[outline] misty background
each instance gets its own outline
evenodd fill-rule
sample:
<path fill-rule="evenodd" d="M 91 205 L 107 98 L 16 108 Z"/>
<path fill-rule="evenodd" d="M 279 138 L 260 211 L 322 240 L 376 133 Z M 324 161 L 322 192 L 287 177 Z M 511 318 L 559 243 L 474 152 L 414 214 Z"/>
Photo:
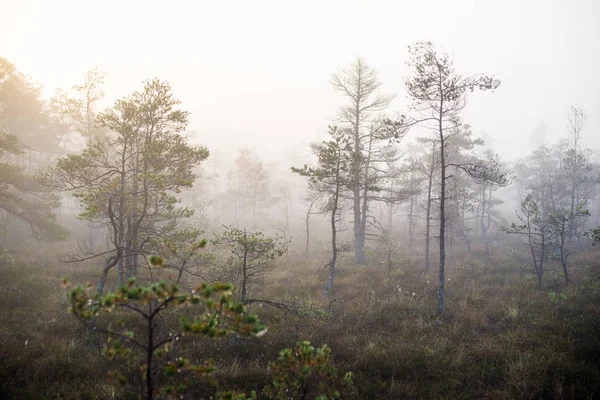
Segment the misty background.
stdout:
<path fill-rule="evenodd" d="M 588 111 L 588 120 L 582 133 L 586 146 L 600 148 L 600 21 L 600 3 L 593 0 L 563 1 L 384 1 L 190 1 L 121 1 L 0 1 L 1 5 L 0 48 L 2 55 L 41 85 L 43 97 L 50 98 L 57 88 L 68 88 L 82 81 L 85 71 L 95 66 L 106 75 L 101 110 L 139 87 L 141 80 L 158 77 L 171 83 L 174 94 L 191 113 L 189 129 L 195 136 L 192 142 L 206 145 L 212 153 L 231 161 L 241 146 L 253 149 L 260 159 L 284 169 L 310 161 L 308 143 L 325 139 L 327 129 L 344 99 L 331 88 L 330 76 L 359 56 L 379 72 L 383 92 L 397 95 L 388 112 L 405 112 L 408 105 L 404 90 L 404 79 L 408 72 L 406 46 L 420 39 L 431 40 L 437 47 L 454 55 L 456 69 L 466 74 L 484 72 L 500 79 L 503 83 L 493 96 L 475 94 L 462 119 L 506 161 L 515 161 L 539 146 L 541 137 L 532 133 L 543 120 L 546 126 L 545 140 L 553 144 L 566 133 L 566 112 L 571 103 Z M 415 129 L 404 141 L 409 142 L 422 133 Z"/>
<path fill-rule="evenodd" d="M 600 0 L 548 1 L 387 0 L 275 1 L 0 0 L 0 398 L 73 399 L 169 398 L 278 399 L 593 399 L 600 394 Z"/>

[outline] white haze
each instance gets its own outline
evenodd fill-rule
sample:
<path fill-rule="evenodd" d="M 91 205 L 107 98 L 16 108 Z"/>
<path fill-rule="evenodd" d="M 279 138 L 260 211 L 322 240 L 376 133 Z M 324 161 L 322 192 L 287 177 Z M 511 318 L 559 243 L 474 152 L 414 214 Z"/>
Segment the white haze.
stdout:
<path fill-rule="evenodd" d="M 1 0 L 0 54 L 44 86 L 43 93 L 48 98 L 58 87 L 67 88 L 82 81 L 86 70 L 96 65 L 106 74 L 104 107 L 116 99 L 140 88 L 142 79 L 158 77 L 169 82 L 184 108 L 192 113 L 190 130 L 197 132 L 197 140 L 230 159 L 241 145 L 251 147 L 267 162 L 275 162 L 282 168 L 308 160 L 307 143 L 324 138 L 327 126 L 343 101 L 330 87 L 330 75 L 359 56 L 380 71 L 384 91 L 398 94 L 390 111 L 404 112 L 407 106 L 402 79 L 406 76 L 407 44 L 426 39 L 454 54 L 458 72 L 493 74 L 503 81 L 495 94 L 474 95 L 465 112 L 464 121 L 472 125 L 474 133 L 491 138 L 491 144 L 505 160 L 526 156 L 531 148 L 530 134 L 542 119 L 546 124 L 549 143 L 565 135 L 565 111 L 572 103 L 586 109 L 590 116 L 583 132 L 587 145 L 600 148 L 600 1 L 594 0 L 424 1 L 284 1 L 93 1 Z"/>

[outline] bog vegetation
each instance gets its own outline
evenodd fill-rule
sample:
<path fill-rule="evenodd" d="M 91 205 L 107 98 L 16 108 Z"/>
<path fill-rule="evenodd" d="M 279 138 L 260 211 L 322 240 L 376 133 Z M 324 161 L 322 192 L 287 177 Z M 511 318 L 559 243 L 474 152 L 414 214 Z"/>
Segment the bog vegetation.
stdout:
<path fill-rule="evenodd" d="M 390 109 L 393 96 L 383 93 L 377 70 L 360 57 L 331 77 L 332 90 L 340 94 L 340 107 L 322 142 L 312 143 L 306 165 L 271 166 L 245 147 L 232 159 L 216 159 L 187 135 L 189 115 L 167 82 L 153 78 L 103 111 L 99 108 L 105 76 L 97 69 L 88 71 L 82 82 L 45 100 L 36 86 L 6 59 L 0 58 L 0 388 L 3 398 L 147 398 L 293 399 L 438 398 L 595 398 L 600 396 L 600 264 L 598 260 L 600 236 L 600 152 L 585 145 L 587 112 L 575 105 L 566 112 L 563 138 L 556 143 L 539 145 L 525 160 L 507 163 L 461 118 L 469 103 L 503 88 L 498 78 L 455 70 L 453 59 L 429 42 L 418 42 L 408 48 L 409 75 L 403 87 L 411 105 L 404 111 Z"/>

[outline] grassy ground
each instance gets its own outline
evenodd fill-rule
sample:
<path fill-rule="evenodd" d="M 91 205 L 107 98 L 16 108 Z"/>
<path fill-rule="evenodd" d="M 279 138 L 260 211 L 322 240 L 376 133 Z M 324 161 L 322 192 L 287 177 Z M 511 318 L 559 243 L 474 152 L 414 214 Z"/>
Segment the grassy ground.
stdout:
<path fill-rule="evenodd" d="M 279 350 L 299 340 L 309 340 L 316 345 L 327 343 L 331 347 L 334 361 L 339 369 L 355 373 L 356 398 L 515 399 L 600 399 L 600 265 L 598 252 L 572 259 L 574 284 L 568 291 L 564 289 L 559 276 L 549 270 L 543 291 L 536 291 L 534 277 L 524 272 L 518 259 L 504 255 L 495 267 L 478 265 L 476 255 L 451 263 L 447 271 L 447 312 L 439 318 L 435 313 L 436 279 L 419 273 L 418 262 L 405 261 L 389 275 L 383 266 L 365 266 L 341 265 L 336 280 L 336 301 L 330 304 L 322 299 L 321 293 L 327 272 L 318 262 L 294 261 L 293 257 L 274 272 L 268 286 L 251 290 L 250 296 L 305 304 L 306 316 L 290 315 L 272 308 L 252 307 L 269 326 L 269 332 L 260 338 L 233 343 L 225 341 L 197 344 L 190 350 L 192 357 L 215 357 L 221 370 L 216 376 L 220 389 L 257 390 L 269 381 L 268 363 L 276 358 Z M 87 267 L 59 264 L 38 250 L 14 253 L 15 266 L 0 266 L 0 397 L 20 399 L 119 398 L 123 394 L 106 381 L 106 371 L 116 364 L 101 357 L 102 337 L 87 334 L 83 326 L 66 312 L 67 304 L 59 279 L 68 272 L 74 282 L 86 282 L 94 270 Z M 206 390 L 207 385 L 199 382 L 192 393 Z"/>

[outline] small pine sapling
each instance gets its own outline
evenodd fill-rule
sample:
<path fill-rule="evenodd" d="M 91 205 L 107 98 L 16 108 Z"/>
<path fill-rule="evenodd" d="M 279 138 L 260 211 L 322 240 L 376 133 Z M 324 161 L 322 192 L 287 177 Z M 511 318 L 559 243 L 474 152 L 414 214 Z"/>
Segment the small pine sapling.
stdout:
<path fill-rule="evenodd" d="M 266 399 L 319 399 L 323 400 L 343 398 L 348 398 L 352 396 L 353 385 L 351 371 L 342 376 L 332 364 L 330 357 L 331 350 L 326 344 L 316 349 L 309 341 L 297 342 L 294 348 L 288 348 L 281 351 L 277 360 L 270 365 L 273 376 L 273 383 L 263 391 Z"/>
<path fill-rule="evenodd" d="M 259 336 L 267 331 L 255 315 L 245 313 L 243 304 L 233 301 L 233 286 L 229 284 L 217 283 L 210 285 L 204 283 L 198 286 L 190 293 L 180 292 L 179 286 L 161 281 L 148 286 L 136 285 L 135 278 L 131 278 L 126 285 L 121 286 L 116 293 L 90 295 L 93 285 L 89 283 L 86 290 L 80 286 L 73 287 L 66 278 L 62 281 L 68 289 L 68 296 L 70 303 L 69 311 L 89 326 L 92 330 L 107 335 L 107 340 L 104 355 L 110 359 L 118 356 L 132 362 L 139 353 L 144 359 L 140 368 L 145 387 L 143 396 L 147 399 L 154 399 L 158 391 L 158 373 L 161 368 L 165 376 L 159 381 L 164 384 L 160 391 L 166 394 L 186 391 L 185 380 L 178 379 L 184 374 L 200 376 L 209 376 L 216 368 L 210 360 L 195 364 L 181 357 L 177 358 L 170 357 L 174 343 L 179 341 L 189 334 L 198 334 L 213 338 L 224 337 L 235 333 L 242 336 Z M 201 309 L 194 319 L 182 318 L 180 328 L 174 333 L 160 328 L 157 321 L 163 318 L 167 310 L 180 309 L 185 308 Z M 111 312 L 116 309 L 132 313 L 142 321 L 142 329 L 132 328 L 133 324 L 126 322 L 124 318 L 115 319 L 105 328 L 97 326 L 97 317 Z M 119 372 L 113 372 L 112 375 L 120 384 L 127 385 L 127 378 Z M 163 262 L 162 258 L 153 255 L 149 261 L 156 266 L 161 266 Z"/>

